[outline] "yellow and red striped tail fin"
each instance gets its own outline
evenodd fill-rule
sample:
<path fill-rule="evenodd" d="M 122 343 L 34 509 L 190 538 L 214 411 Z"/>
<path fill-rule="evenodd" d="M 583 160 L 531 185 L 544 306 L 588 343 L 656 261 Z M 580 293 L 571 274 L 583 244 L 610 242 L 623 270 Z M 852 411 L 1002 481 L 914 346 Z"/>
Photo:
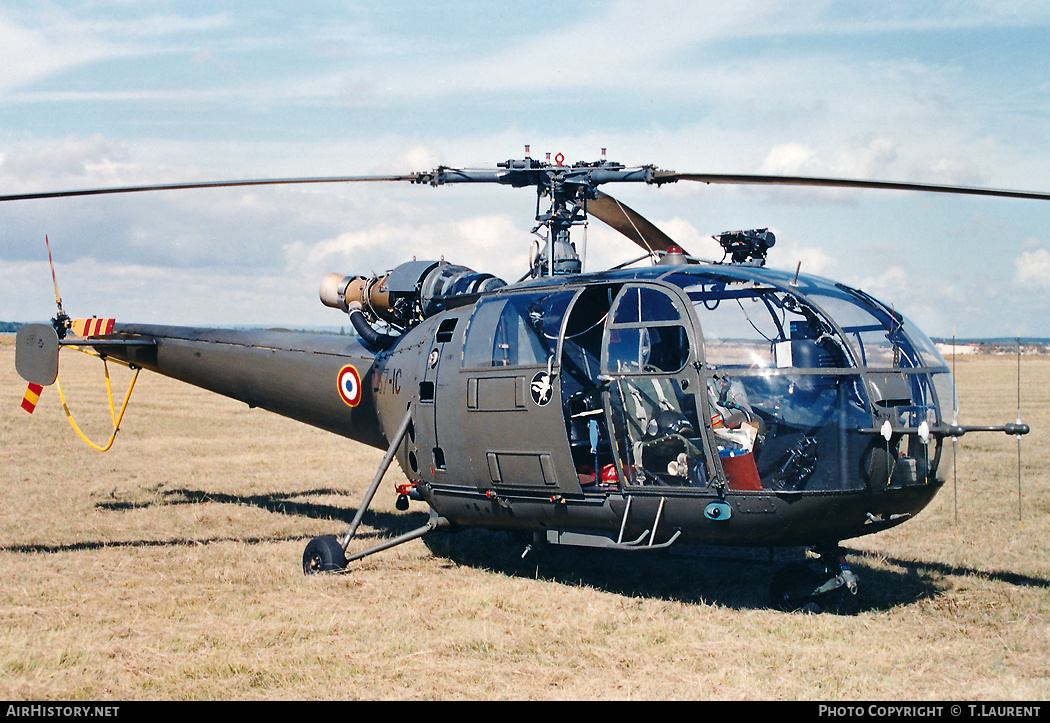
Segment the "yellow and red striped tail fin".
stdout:
<path fill-rule="evenodd" d="M 33 413 L 43 390 L 43 388 L 40 384 L 29 383 L 23 399 L 21 403 L 21 408 L 31 414 Z"/>
<path fill-rule="evenodd" d="M 78 336 L 85 337 L 90 337 L 106 335 L 112 333 L 115 322 L 114 318 L 92 318 L 88 319 L 74 319 L 71 323 L 71 331 Z"/>

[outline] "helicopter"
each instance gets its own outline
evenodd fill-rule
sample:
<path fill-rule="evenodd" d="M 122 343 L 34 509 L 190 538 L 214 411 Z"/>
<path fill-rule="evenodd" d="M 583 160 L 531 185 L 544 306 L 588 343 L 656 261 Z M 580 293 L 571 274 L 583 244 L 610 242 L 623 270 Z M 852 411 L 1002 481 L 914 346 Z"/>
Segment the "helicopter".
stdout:
<path fill-rule="evenodd" d="M 536 544 L 638 552 L 662 550 L 684 543 L 751 548 L 804 547 L 820 558 L 814 565 L 790 565 L 771 581 L 771 604 L 793 610 L 838 595 L 857 595 L 859 579 L 846 563 L 841 541 L 893 528 L 917 516 L 944 485 L 955 439 L 975 431 L 1021 436 L 1031 431 L 1021 420 L 999 425 L 959 425 L 952 370 L 929 337 L 891 306 L 854 287 L 816 276 L 770 269 L 764 263 L 776 236 L 766 228 L 728 231 L 715 236 L 725 253 L 721 260 L 696 259 L 647 219 L 599 188 L 608 184 L 693 182 L 898 190 L 1050 200 L 1048 193 L 894 182 L 789 176 L 683 173 L 606 161 L 564 163 L 564 157 L 536 159 L 526 156 L 478 169 L 444 167 L 403 175 L 217 181 L 5 195 L 0 201 L 257 185 L 396 182 L 435 186 L 482 182 L 535 190 L 537 200 L 530 268 L 514 282 L 441 259 L 407 261 L 380 275 L 329 274 L 320 284 L 319 301 L 346 314 L 356 336 L 150 325 L 69 319 L 60 306 L 51 324 L 27 324 L 16 335 L 16 368 L 28 383 L 29 406 L 57 379 L 59 347 L 76 346 L 135 369 L 156 372 L 386 451 L 345 534 L 313 537 L 301 560 L 304 574 L 346 571 L 350 563 L 441 529 L 480 528 L 507 531 Z M 357 552 L 347 550 L 393 461 L 405 475 L 395 487 L 399 511 L 421 501 L 430 511 L 425 525 Z M 634 241 L 645 254 L 609 270 L 585 273 L 570 231 L 594 217 Z"/>

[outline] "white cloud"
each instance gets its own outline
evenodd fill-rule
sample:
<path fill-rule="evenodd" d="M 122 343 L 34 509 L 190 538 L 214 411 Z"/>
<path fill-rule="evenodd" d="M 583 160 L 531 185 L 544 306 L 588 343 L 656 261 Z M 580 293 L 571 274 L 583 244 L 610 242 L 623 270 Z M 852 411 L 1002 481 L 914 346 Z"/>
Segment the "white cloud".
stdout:
<path fill-rule="evenodd" d="M 1014 283 L 1029 290 L 1033 288 L 1043 290 L 1050 289 L 1050 252 L 1045 248 L 1035 248 L 1024 252 L 1014 260 L 1015 271 Z"/>
<path fill-rule="evenodd" d="M 15 10 L 0 10 L 0 66 L 5 70 L 0 76 L 0 92 L 26 87 L 44 78 L 69 69 L 108 59 L 171 52 L 172 46 L 156 45 L 157 41 L 188 33 L 203 33 L 216 30 L 230 24 L 230 16 L 221 13 L 191 17 L 178 15 L 149 13 L 140 17 L 115 18 L 100 12 L 62 8 L 51 3 L 41 4 L 30 2 Z"/>
<path fill-rule="evenodd" d="M 325 274 L 335 271 L 351 275 L 366 275 L 381 274 L 402 263 L 416 259 L 440 259 L 481 272 L 491 273 L 509 282 L 518 279 L 528 268 L 531 236 L 507 215 L 489 215 L 470 217 L 452 221 L 437 220 L 422 224 L 407 222 L 370 225 L 342 233 L 333 238 L 314 242 L 297 241 L 286 245 L 284 249 L 287 266 L 294 276 L 307 282 L 315 278 L 318 284 Z"/>
<path fill-rule="evenodd" d="M 904 297 L 906 293 L 913 288 L 909 280 L 907 271 L 901 266 L 896 265 L 885 269 L 881 274 L 864 278 L 858 286 L 862 290 L 877 298 L 891 299 Z"/>
<path fill-rule="evenodd" d="M 0 91 L 6 91 L 28 85 L 46 76 L 81 63 L 89 62 L 115 54 L 116 50 L 108 42 L 91 39 L 70 37 L 62 32 L 57 37 L 45 30 L 23 26 L 0 14 L 0 37 L 4 40 L 0 45 L 0 66 L 5 70 L 0 76 Z"/>
<path fill-rule="evenodd" d="M 769 267 L 793 272 L 797 270 L 802 273 L 820 276 L 827 276 L 836 265 L 838 260 L 818 247 L 804 246 L 795 241 L 784 242 L 778 239 L 776 245 L 769 251 L 768 262 Z"/>
<path fill-rule="evenodd" d="M 759 169 L 759 173 L 770 174 L 814 176 L 824 176 L 865 179 L 884 178 L 892 164 L 896 160 L 898 143 L 890 136 L 882 134 L 870 134 L 864 137 L 851 139 L 833 148 L 824 154 L 811 144 L 795 142 L 778 145 L 771 149 Z"/>
<path fill-rule="evenodd" d="M 106 139 L 100 132 L 88 137 L 67 137 L 58 141 L 21 149 L 5 154 L 0 160 L 0 176 L 8 188 L 24 187 L 34 184 L 46 185 L 88 178 L 100 183 L 115 179 L 102 177 L 105 173 L 127 163 L 129 156 L 127 148 L 122 144 Z M 55 190 L 53 186 L 47 190 Z"/>
<path fill-rule="evenodd" d="M 700 233 L 691 222 L 680 217 L 676 217 L 669 220 L 659 222 L 655 224 L 682 247 L 685 251 L 694 257 L 707 260 L 720 260 L 723 255 L 723 249 L 712 236 Z"/>
<path fill-rule="evenodd" d="M 969 186 L 977 186 L 984 183 L 983 175 L 979 168 L 971 160 L 954 158 L 937 158 L 929 160 L 915 169 L 914 176 L 918 181 L 948 185 Z"/>

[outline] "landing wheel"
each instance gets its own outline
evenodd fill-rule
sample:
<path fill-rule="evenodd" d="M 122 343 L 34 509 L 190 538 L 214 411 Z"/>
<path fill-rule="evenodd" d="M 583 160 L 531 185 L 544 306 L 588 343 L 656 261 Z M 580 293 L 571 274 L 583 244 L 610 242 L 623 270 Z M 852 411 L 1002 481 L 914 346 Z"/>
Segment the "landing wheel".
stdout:
<path fill-rule="evenodd" d="M 303 572 L 308 575 L 324 572 L 339 572 L 346 568 L 347 562 L 343 548 L 337 539 L 333 535 L 314 537 L 306 547 L 303 554 Z"/>
<path fill-rule="evenodd" d="M 800 562 L 786 566 L 774 576 L 770 589 L 771 601 L 774 607 L 783 611 L 801 611 L 811 613 L 820 612 L 822 608 L 818 600 L 817 590 L 821 585 L 821 577 L 810 567 Z"/>

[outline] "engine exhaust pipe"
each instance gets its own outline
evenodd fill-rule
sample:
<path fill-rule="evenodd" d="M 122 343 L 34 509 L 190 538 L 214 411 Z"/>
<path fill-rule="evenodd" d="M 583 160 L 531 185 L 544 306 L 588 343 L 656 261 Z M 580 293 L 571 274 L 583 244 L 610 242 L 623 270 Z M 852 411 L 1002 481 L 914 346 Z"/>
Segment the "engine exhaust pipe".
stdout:
<path fill-rule="evenodd" d="M 326 306 L 349 313 L 351 303 L 358 302 L 362 308 L 370 309 L 377 313 L 384 312 L 388 313 L 392 311 L 389 292 L 386 286 L 387 274 L 370 278 L 359 276 L 345 276 L 338 273 L 330 273 L 323 279 L 320 288 L 320 300 Z"/>
<path fill-rule="evenodd" d="M 476 272 L 466 267 L 453 265 L 443 261 L 413 261 L 402 264 L 386 274 L 371 277 L 349 276 L 333 273 L 323 279 L 320 288 L 320 300 L 324 305 L 351 313 L 357 306 L 369 322 L 381 320 L 398 327 L 408 327 L 443 310 L 475 301 L 481 294 L 506 286 L 506 282 L 490 274 Z"/>

